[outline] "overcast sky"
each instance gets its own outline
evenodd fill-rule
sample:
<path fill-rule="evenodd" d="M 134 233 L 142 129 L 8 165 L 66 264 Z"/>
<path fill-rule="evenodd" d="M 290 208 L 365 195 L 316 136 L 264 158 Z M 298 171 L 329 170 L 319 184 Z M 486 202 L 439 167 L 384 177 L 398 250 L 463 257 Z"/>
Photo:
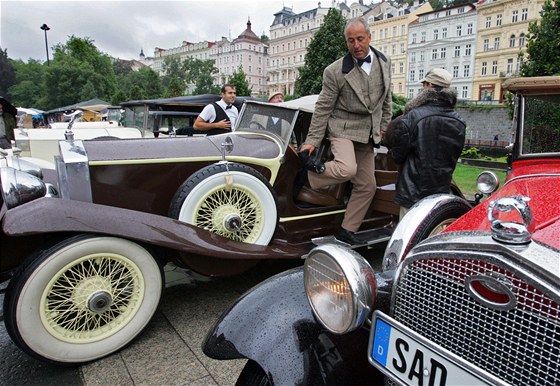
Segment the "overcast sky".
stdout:
<path fill-rule="evenodd" d="M 40 27 L 46 23 L 50 29 L 47 33 L 49 56 L 52 60 L 52 47 L 57 44 L 65 44 L 72 35 L 82 38 L 90 38 L 99 50 L 111 56 L 123 59 L 137 59 L 142 48 L 146 56 L 153 56 L 155 46 L 166 49 L 180 46 L 183 41 L 198 42 L 206 40 L 211 41 L 219 40 L 223 36 L 234 39 L 245 30 L 248 17 L 251 22 L 253 31 L 258 37 L 264 33 L 269 36 L 269 29 L 274 19 L 274 13 L 282 10 L 283 6 L 291 7 L 295 13 L 301 13 L 317 7 L 318 1 L 289 0 L 220 0 L 216 1 L 208 0 L 147 1 L 129 0 L 48 1 L 0 0 L 0 48 L 8 51 L 8 58 L 21 59 L 27 62 L 29 58 L 46 61 L 45 34 Z M 331 1 L 323 0 L 325 5 Z"/>

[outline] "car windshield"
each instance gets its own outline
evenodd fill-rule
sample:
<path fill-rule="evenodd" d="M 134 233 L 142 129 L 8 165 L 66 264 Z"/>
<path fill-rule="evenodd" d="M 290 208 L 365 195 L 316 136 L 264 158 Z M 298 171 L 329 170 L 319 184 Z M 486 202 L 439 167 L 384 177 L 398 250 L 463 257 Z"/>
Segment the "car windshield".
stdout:
<path fill-rule="evenodd" d="M 282 107 L 277 105 L 251 102 L 246 102 L 240 114 L 236 127 L 236 131 L 265 131 L 279 137 L 286 146 L 292 139 L 292 133 L 298 114 L 298 110 Z"/>
<path fill-rule="evenodd" d="M 523 123 L 523 131 L 521 153 L 525 155 L 548 153 L 560 153 L 560 95 L 542 95 L 538 96 L 524 96 Z"/>

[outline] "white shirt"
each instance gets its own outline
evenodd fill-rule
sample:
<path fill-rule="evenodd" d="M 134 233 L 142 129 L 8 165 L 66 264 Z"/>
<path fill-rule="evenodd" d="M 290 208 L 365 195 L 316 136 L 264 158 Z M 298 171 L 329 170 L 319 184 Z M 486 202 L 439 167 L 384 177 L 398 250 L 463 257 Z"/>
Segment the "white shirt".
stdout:
<path fill-rule="evenodd" d="M 361 66 L 362 69 L 369 75 L 371 71 L 372 65 L 372 63 L 370 62 L 363 62 Z M 371 47 L 368 54 L 370 56 L 371 60 L 374 60 L 373 51 L 372 53 Z M 367 55 L 366 56 L 367 58 Z"/>
<path fill-rule="evenodd" d="M 226 109 L 227 105 L 222 98 L 220 101 L 216 102 L 219 106 L 223 108 L 229 118 L 231 123 L 232 132 L 238 117 L 238 111 L 236 107 L 232 104 L 230 109 Z M 216 112 L 213 104 L 207 104 L 199 115 L 200 118 L 207 122 L 214 122 L 216 118 Z"/>

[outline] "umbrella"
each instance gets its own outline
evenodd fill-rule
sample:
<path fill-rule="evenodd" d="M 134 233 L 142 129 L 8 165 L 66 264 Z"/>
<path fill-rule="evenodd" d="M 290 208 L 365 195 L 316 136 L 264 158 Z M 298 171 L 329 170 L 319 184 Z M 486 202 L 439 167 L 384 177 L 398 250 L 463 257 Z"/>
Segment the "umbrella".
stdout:
<path fill-rule="evenodd" d="M 0 105 L 1 103 L 3 107 L 3 111 L 7 112 L 14 116 L 14 117 L 17 116 L 17 110 L 15 106 L 14 106 L 3 97 L 0 97 Z"/>

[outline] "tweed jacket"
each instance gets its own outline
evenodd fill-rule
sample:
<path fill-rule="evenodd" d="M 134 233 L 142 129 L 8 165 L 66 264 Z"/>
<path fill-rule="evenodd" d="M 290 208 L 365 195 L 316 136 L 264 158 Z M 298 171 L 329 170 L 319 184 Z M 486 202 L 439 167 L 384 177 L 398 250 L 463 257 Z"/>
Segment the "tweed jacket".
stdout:
<path fill-rule="evenodd" d="M 373 89 L 369 99 L 369 105 L 364 94 L 363 79 L 364 74 L 361 69 L 356 66 L 353 58 L 350 53 L 334 62 L 325 69 L 323 75 L 323 86 L 316 103 L 313 116 L 305 143 L 318 147 L 326 135 L 343 138 L 362 143 L 367 143 L 372 136 L 374 143 L 380 142 L 380 131 L 384 131 L 391 119 L 392 113 L 391 109 L 390 74 L 390 59 L 374 48 L 370 47 L 374 54 L 370 79 L 380 79 L 373 69 L 380 68 L 382 84 L 373 84 Z M 376 59 L 378 64 L 374 66 Z"/>

